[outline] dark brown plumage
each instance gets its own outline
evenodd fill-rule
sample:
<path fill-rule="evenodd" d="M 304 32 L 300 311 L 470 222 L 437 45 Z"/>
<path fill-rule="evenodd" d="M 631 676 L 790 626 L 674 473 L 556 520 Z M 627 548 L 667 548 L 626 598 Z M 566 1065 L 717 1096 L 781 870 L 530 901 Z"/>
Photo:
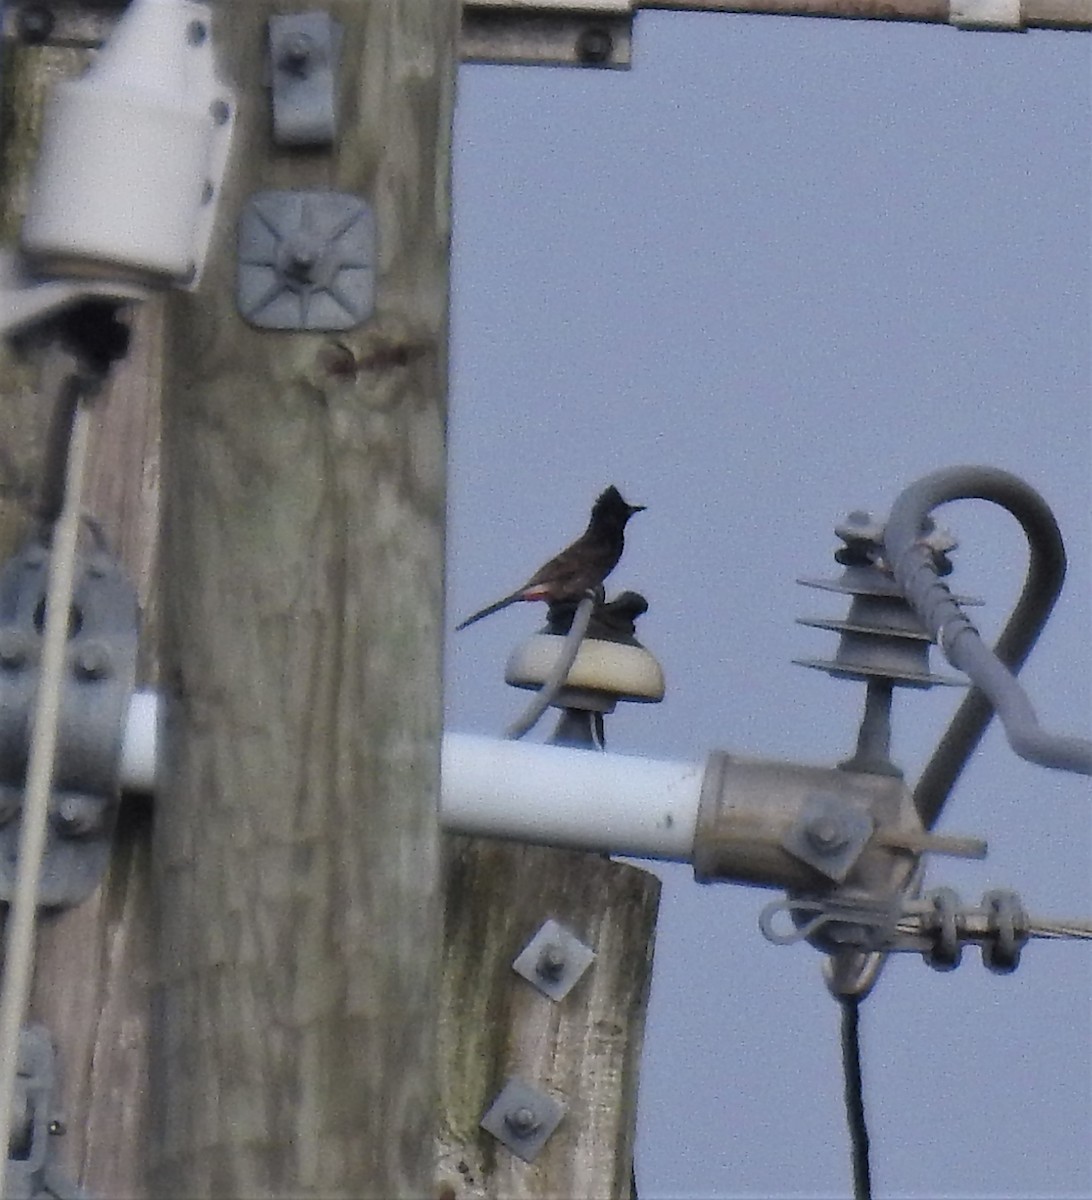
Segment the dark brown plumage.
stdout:
<path fill-rule="evenodd" d="M 458 631 L 518 601 L 542 600 L 550 603 L 569 600 L 578 601 L 589 591 L 599 587 L 618 563 L 624 547 L 624 529 L 631 516 L 645 507 L 628 504 L 613 485 L 602 492 L 596 500 L 585 532 L 567 548 L 546 563 L 520 588 L 469 617 L 456 627 Z"/>

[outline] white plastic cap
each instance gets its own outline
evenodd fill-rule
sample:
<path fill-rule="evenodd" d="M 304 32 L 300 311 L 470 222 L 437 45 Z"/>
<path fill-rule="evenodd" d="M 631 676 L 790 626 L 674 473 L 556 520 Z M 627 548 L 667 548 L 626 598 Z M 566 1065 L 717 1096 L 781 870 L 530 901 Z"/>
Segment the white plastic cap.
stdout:
<path fill-rule="evenodd" d="M 22 235 L 23 250 L 41 267 L 71 275 L 122 274 L 184 280 L 197 272 L 199 257 L 196 234 L 200 211 L 210 200 L 210 150 L 217 124 L 212 108 L 220 94 L 213 78 L 208 9 L 184 0 L 133 0 L 85 76 L 57 84 L 45 110 L 41 151 Z"/>

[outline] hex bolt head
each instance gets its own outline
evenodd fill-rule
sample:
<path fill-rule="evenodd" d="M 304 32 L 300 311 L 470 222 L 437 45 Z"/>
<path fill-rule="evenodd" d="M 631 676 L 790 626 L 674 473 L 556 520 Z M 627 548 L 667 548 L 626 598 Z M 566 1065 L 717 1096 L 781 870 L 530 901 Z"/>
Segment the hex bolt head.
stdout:
<path fill-rule="evenodd" d="M 280 68 L 289 73 L 302 78 L 309 74 L 316 63 L 318 48 L 313 38 L 301 31 L 286 37 L 281 44 L 277 62 Z"/>
<path fill-rule="evenodd" d="M 90 681 L 107 678 L 111 675 L 113 668 L 112 657 L 107 646 L 100 642 L 90 641 L 79 648 L 74 659 L 74 670 L 79 678 Z"/>
<path fill-rule="evenodd" d="M 13 671 L 20 669 L 26 663 L 29 649 L 25 635 L 18 629 L 7 628 L 0 630 L 0 667 Z"/>
<path fill-rule="evenodd" d="M 28 45 L 40 45 L 47 42 L 53 31 L 55 24 L 54 14 L 47 6 L 39 4 L 32 4 L 21 7 L 18 11 L 16 24 L 18 35 Z"/>
<path fill-rule="evenodd" d="M 835 816 L 828 814 L 812 819 L 807 825 L 805 835 L 809 843 L 821 854 L 835 854 L 847 845 L 849 837 L 842 823 Z"/>
<path fill-rule="evenodd" d="M 536 964 L 536 971 L 542 978 L 553 981 L 558 980 L 563 973 L 567 964 L 567 958 L 562 948 L 559 944 L 551 942 L 543 947 Z"/>
<path fill-rule="evenodd" d="M 505 1125 L 515 1137 L 522 1138 L 530 1137 L 539 1127 L 540 1123 L 534 1110 L 528 1106 L 520 1106 L 505 1115 L 504 1120 Z"/>
<path fill-rule="evenodd" d="M 609 60 L 613 52 L 613 39 L 609 30 L 600 26 L 589 26 L 581 32 L 577 39 L 575 48 L 577 58 L 583 63 L 592 65 L 604 63 Z"/>

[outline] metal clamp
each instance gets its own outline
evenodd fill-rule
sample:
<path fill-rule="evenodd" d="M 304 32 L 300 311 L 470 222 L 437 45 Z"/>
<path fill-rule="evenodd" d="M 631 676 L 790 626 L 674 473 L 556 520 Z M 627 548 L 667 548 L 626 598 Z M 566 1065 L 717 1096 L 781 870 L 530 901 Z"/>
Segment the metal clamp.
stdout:
<path fill-rule="evenodd" d="M 828 954 L 849 948 L 869 952 L 890 948 L 899 912 L 897 901 L 872 901 L 864 897 L 833 897 L 827 898 L 791 898 L 770 902 L 760 911 L 759 924 L 763 936 L 773 944 L 787 945 L 806 940 Z M 782 933 L 774 923 L 780 914 L 787 914 L 793 922 L 793 928 Z"/>
<path fill-rule="evenodd" d="M 595 952 L 570 931 L 553 919 L 548 919 L 512 963 L 514 970 L 552 1000 L 559 1001 L 569 993 L 595 959 Z"/>
<path fill-rule="evenodd" d="M 533 1162 L 564 1116 L 567 1108 L 560 1101 L 517 1078 L 510 1078 L 480 1122 L 481 1127 L 494 1136 L 515 1155 L 527 1163 Z"/>
<path fill-rule="evenodd" d="M 68 668 L 61 693 L 53 792 L 38 902 L 41 907 L 67 907 L 82 901 L 95 890 L 106 868 L 117 805 L 120 759 L 125 720 L 134 687 L 137 654 L 138 612 L 136 594 L 116 561 L 100 551 L 77 560 L 67 651 Z M 33 709 L 38 685 L 49 554 L 45 546 L 34 541 L 0 568 L 0 901 L 9 901 L 14 891 L 21 810 Z"/>
<path fill-rule="evenodd" d="M 272 90 L 273 136 L 276 144 L 289 147 L 320 147 L 332 145 L 337 133 L 336 80 L 342 29 L 325 11 L 275 15 L 269 19 Z"/>
<path fill-rule="evenodd" d="M 47 1031 L 42 1026 L 30 1026 L 20 1032 L 12 1121 L 6 1165 L 5 1194 L 9 1200 L 86 1200 L 86 1194 L 66 1179 L 50 1161 L 52 1138 L 64 1132 L 55 1110 L 56 1072 L 55 1052 Z"/>

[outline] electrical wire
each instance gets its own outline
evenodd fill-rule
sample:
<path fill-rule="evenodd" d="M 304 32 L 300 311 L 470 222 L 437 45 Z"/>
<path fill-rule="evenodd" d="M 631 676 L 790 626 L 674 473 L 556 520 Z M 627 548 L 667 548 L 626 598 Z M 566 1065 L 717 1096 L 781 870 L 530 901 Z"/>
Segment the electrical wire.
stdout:
<path fill-rule="evenodd" d="M 87 404 L 79 403 L 74 410 L 67 454 L 63 503 L 53 531 L 38 689 L 36 695 L 19 840 L 15 890 L 8 912 L 3 977 L 0 987 L 0 1137 L 4 1146 L 9 1145 L 20 1035 L 27 1006 L 34 964 L 37 899 L 47 832 L 48 808 L 52 785 L 65 654 L 74 585 L 76 545 L 80 524 L 80 502 L 89 440 L 90 416 Z M 6 1197 L 7 1183 L 5 1173 L 0 1171 L 0 1200 Z"/>
<path fill-rule="evenodd" d="M 588 628 L 595 605 L 595 596 L 589 593 L 580 601 L 557 659 L 546 681 L 523 713 L 509 728 L 506 735 L 509 740 L 519 740 L 534 726 L 557 696 L 567 678 Z"/>
<path fill-rule="evenodd" d="M 869 1139 L 864 1108 L 860 1042 L 859 1015 L 861 996 L 838 997 L 841 1008 L 841 1037 L 846 1115 L 850 1137 L 854 1195 L 855 1200 L 871 1200 L 872 1194 Z"/>
<path fill-rule="evenodd" d="M 1066 567 L 1064 544 L 1054 515 L 1042 497 L 1014 474 L 994 468 L 958 466 L 934 472 L 909 486 L 894 502 L 885 532 L 885 553 L 897 577 L 899 573 L 898 562 L 917 539 L 923 517 L 938 505 L 959 499 L 984 499 L 1005 508 L 1021 525 L 1028 540 L 1028 570 L 1020 596 L 992 652 L 1014 675 L 1019 671 L 1047 621 L 1062 588 Z M 961 704 L 914 789 L 914 803 L 927 830 L 934 828 L 947 798 L 982 737 L 995 710 L 991 699 L 976 685 Z"/>
<path fill-rule="evenodd" d="M 1055 919 L 1030 917 L 1024 927 L 1024 931 L 1029 938 L 1060 940 L 1092 940 L 1092 921 L 1073 919 Z M 910 914 L 899 919 L 895 926 L 895 933 L 913 937 L 921 935 L 923 931 L 923 917 L 919 914 Z"/>

